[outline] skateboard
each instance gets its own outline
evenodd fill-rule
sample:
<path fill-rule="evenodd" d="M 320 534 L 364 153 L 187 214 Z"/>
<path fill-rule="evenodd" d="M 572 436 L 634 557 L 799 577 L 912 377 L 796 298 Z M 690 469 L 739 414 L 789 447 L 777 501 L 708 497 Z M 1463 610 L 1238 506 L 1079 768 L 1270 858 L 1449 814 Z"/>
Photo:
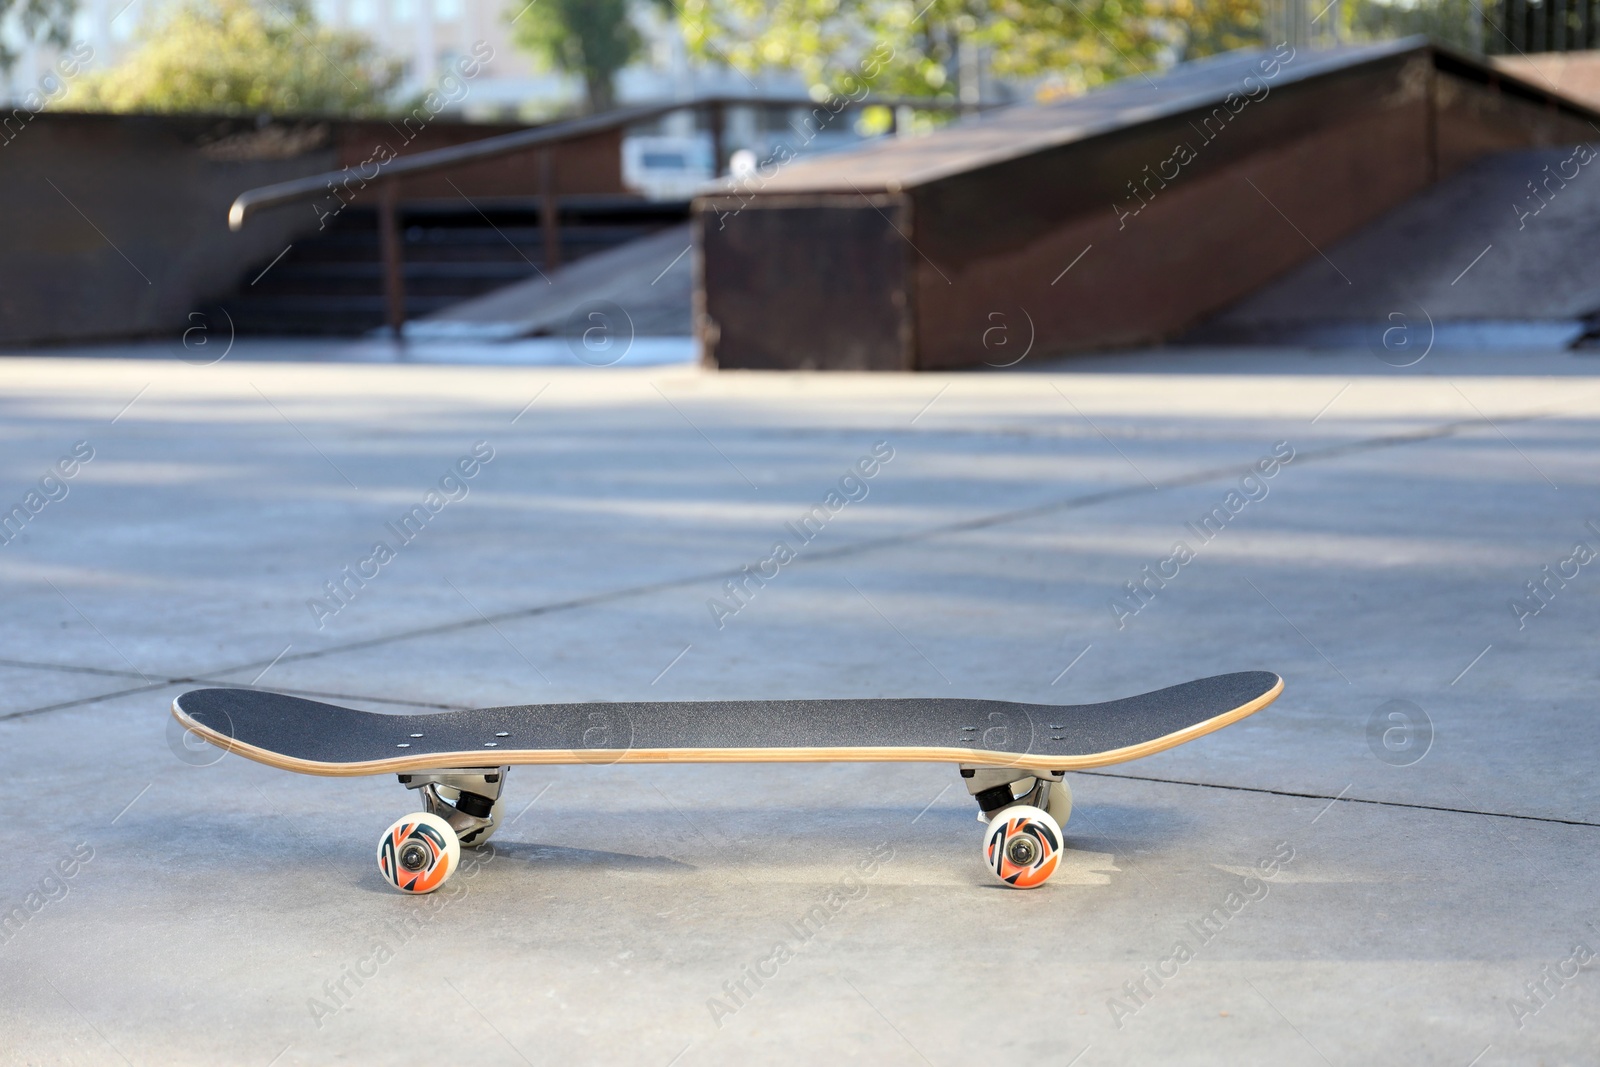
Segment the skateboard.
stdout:
<path fill-rule="evenodd" d="M 184 693 L 173 702 L 172 713 L 188 731 L 228 752 L 286 770 L 318 776 L 397 775 L 401 784 L 419 794 L 424 810 L 398 819 L 380 837 L 376 860 L 386 882 L 405 893 L 429 893 L 444 884 L 459 864 L 461 846 L 482 847 L 498 828 L 501 798 L 509 768 L 514 765 L 722 762 L 938 762 L 955 763 L 985 825 L 982 855 L 997 879 L 1018 889 L 1043 886 L 1059 863 L 1072 800 L 1064 773 L 1125 762 L 1171 748 L 1220 729 L 1269 705 L 1284 688 L 1277 674 L 1259 671 L 1214 676 L 1123 699 L 1087 705 L 1045 705 L 969 699 L 855 699 L 522 705 L 410 715 L 369 713 L 268 691 L 212 688 Z"/>

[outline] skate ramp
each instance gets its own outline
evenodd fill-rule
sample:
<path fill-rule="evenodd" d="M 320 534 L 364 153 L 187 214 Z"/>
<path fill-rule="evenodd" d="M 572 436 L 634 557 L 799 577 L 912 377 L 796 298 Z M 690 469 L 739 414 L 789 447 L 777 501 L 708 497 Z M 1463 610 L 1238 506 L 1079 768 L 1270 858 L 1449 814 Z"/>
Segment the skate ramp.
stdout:
<path fill-rule="evenodd" d="M 1393 327 L 1397 315 L 1433 322 L 1464 342 L 1568 333 L 1600 307 L 1600 272 L 1593 268 L 1594 250 L 1600 246 L 1600 151 L 1586 145 L 1507 152 L 1476 161 L 1346 239 L 1333 244 L 1192 333 L 1186 340 L 1208 343 L 1275 343 L 1346 344 Z"/>
<path fill-rule="evenodd" d="M 542 273 L 404 325 L 406 338 L 422 340 L 501 340 L 542 335 L 581 336 L 603 320 L 606 328 L 630 331 L 629 336 L 686 336 L 690 333 L 693 263 L 689 225 L 684 224 L 594 255 L 547 275 Z M 610 321 L 617 309 L 623 312 L 616 323 Z M 592 312 L 602 315 L 602 320 L 591 319 Z"/>

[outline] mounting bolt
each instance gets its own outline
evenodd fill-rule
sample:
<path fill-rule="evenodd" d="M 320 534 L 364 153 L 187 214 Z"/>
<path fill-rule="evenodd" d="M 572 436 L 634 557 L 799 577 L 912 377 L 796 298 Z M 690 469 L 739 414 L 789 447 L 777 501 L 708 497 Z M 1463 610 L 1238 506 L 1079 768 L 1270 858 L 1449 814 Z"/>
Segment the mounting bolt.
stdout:
<path fill-rule="evenodd" d="M 1022 866 L 1028 866 L 1032 864 L 1038 855 L 1038 849 L 1034 840 L 1027 836 L 1019 836 L 1006 845 L 1006 856 L 1015 864 Z"/>

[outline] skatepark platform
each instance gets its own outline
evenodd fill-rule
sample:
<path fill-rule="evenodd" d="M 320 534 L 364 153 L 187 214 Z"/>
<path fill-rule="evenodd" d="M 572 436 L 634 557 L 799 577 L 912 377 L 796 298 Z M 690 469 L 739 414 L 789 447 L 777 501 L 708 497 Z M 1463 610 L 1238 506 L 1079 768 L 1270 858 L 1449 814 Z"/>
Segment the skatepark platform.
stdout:
<path fill-rule="evenodd" d="M 1182 335 L 1476 160 L 1504 151 L 1571 146 L 1594 138 L 1600 113 L 1558 92 L 1534 73 L 1525 78 L 1417 38 L 1323 51 L 1289 48 L 1228 53 L 1055 103 L 1012 107 L 960 122 L 924 138 L 903 138 L 766 168 L 728 191 L 696 201 L 696 241 L 702 255 L 697 327 L 706 356 L 721 367 L 919 370 L 1009 364 L 1024 350 L 1044 356 L 1169 340 Z"/>
<path fill-rule="evenodd" d="M 453 1062 L 649 1064 L 1038 1062 L 1068 1064 L 1587 1064 L 1600 1042 L 1596 685 L 1600 362 L 1559 348 L 1434 353 L 1404 369 L 1358 350 L 1171 348 L 963 375 L 716 375 L 696 367 L 522 367 L 290 362 L 257 345 L 206 367 L 115 348 L 78 360 L 8 349 L 0 395 L 0 506 L 29 514 L 0 547 L 0 747 L 14 812 L 0 828 L 0 1064 L 416 1064 L 420 1049 Z M 308 779 L 187 745 L 166 710 L 185 689 L 251 684 L 383 712 L 544 701 L 952 695 L 1057 703 L 1101 700 L 1227 670 L 1277 670 L 1288 688 L 1268 710 L 1181 748 L 1103 772 L 1075 774 L 1065 867 L 1043 890 L 1004 890 L 982 868 L 973 805 L 948 767 L 917 765 L 515 767 L 496 849 L 421 901 L 385 889 L 373 858 L 376 835 L 414 801 L 392 778 Z M 712 600 L 880 441 L 894 455 L 797 558 L 718 625 Z M 327 591 L 479 441 L 494 457 L 382 569 L 330 610 Z M 1184 540 L 1195 558 L 1129 608 L 1124 593 Z M 1293 451 L 1272 479 L 1243 480 L 1260 458 Z M 1189 527 L 1220 507 L 1230 518 L 1202 544 Z M 43 477 L 64 456 L 91 453 L 66 480 Z"/>

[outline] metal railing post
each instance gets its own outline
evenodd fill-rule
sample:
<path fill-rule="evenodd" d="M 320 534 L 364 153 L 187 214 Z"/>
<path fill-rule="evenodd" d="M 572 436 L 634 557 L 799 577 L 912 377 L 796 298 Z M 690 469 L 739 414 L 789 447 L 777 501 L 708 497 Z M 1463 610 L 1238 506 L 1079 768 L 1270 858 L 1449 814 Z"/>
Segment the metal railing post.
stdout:
<path fill-rule="evenodd" d="M 403 257 L 397 207 L 399 182 L 393 178 L 379 182 L 378 194 L 378 220 L 379 240 L 382 263 L 387 324 L 396 340 L 401 338 L 406 317 Z"/>
<path fill-rule="evenodd" d="M 560 226 L 557 201 L 554 151 L 548 147 L 540 151 L 540 227 L 543 244 L 544 267 L 552 272 L 561 266 Z"/>
<path fill-rule="evenodd" d="M 709 123 L 712 142 L 713 164 L 713 177 L 722 177 L 727 171 L 727 162 L 725 150 L 725 106 L 723 101 L 719 99 L 711 102 L 709 106 Z"/>

